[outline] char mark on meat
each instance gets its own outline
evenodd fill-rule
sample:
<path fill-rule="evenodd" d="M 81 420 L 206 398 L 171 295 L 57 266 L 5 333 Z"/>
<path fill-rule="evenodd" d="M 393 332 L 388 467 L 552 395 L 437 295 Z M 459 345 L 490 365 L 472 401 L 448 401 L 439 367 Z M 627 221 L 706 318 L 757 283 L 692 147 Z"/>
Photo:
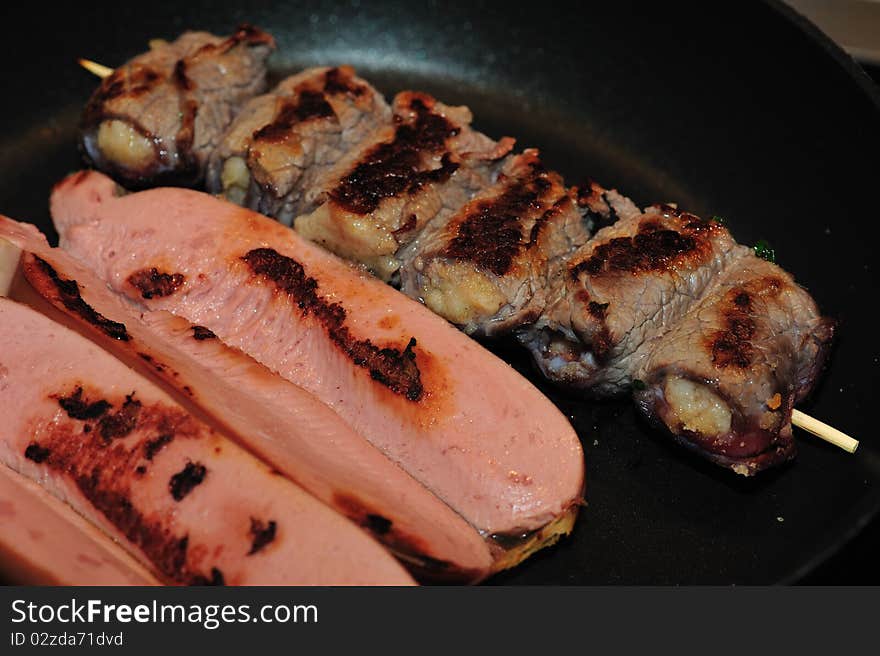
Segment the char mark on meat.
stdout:
<path fill-rule="evenodd" d="M 261 90 L 265 83 L 266 59 L 275 45 L 270 35 L 250 26 L 243 26 L 226 40 L 204 32 L 186 32 L 174 42 L 153 42 L 151 49 L 119 67 L 101 83 L 88 102 L 81 120 L 81 149 L 89 161 L 128 186 L 141 187 L 162 184 L 198 184 L 203 178 L 208 156 L 243 103 Z"/>
<path fill-rule="evenodd" d="M 256 276 L 272 284 L 287 295 L 303 312 L 312 316 L 320 323 L 334 344 L 359 367 L 367 369 L 371 377 L 395 393 L 413 402 L 419 401 L 425 396 L 415 352 L 416 340 L 411 338 L 403 349 L 392 347 L 379 348 L 370 341 L 355 338 L 346 324 L 347 312 L 341 304 L 329 302 L 318 293 L 318 282 L 306 274 L 301 264 L 267 247 L 250 251 L 242 259 Z"/>
<path fill-rule="evenodd" d="M 185 275 L 178 273 L 170 273 L 159 271 L 155 266 L 134 272 L 128 276 L 127 282 L 140 291 L 142 298 L 147 299 L 168 296 L 176 292 L 185 283 Z"/>
<path fill-rule="evenodd" d="M 65 279 L 59 276 L 55 270 L 49 263 L 37 256 L 26 256 L 23 260 L 24 273 L 26 278 L 40 289 L 45 291 L 50 297 L 59 301 L 69 310 L 111 338 L 122 341 L 129 341 L 130 337 L 127 332 L 124 324 L 107 319 L 84 301 L 81 295 L 78 284 L 75 280 Z"/>
<path fill-rule="evenodd" d="M 446 181 L 458 167 L 446 153 L 447 141 L 459 133 L 461 129 L 443 116 L 432 112 L 435 102 L 431 97 L 414 95 L 408 104 L 415 117 L 414 121 L 398 124 L 392 140 L 379 144 L 368 151 L 362 159 L 330 192 L 330 197 L 346 209 L 357 214 L 367 214 L 376 210 L 383 199 L 414 192 L 427 183 Z M 425 153 L 431 154 L 444 153 L 442 164 L 438 169 L 422 170 L 422 158 Z"/>

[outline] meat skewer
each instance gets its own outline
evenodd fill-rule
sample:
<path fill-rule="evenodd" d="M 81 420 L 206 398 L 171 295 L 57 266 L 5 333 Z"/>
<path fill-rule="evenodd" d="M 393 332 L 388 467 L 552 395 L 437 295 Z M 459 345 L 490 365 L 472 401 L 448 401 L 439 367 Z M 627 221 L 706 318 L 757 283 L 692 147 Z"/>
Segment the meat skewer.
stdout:
<path fill-rule="evenodd" d="M 741 474 L 749 475 L 766 467 L 793 458 L 795 449 L 791 428 L 792 407 L 810 392 L 821 368 L 833 333 L 834 323 L 820 316 L 810 296 L 777 266 L 755 256 L 751 249 L 738 245 L 728 263 L 686 315 L 654 343 L 636 370 L 634 398 L 647 416 L 660 422 L 677 440 Z"/>
<path fill-rule="evenodd" d="M 471 114 L 467 108 L 447 106 L 422 93 L 402 92 L 393 101 L 394 122 L 375 131 L 343 157 L 324 175 L 315 180 L 316 209 L 295 219 L 294 228 L 303 236 L 337 254 L 362 264 L 382 280 L 389 281 L 402 265 L 397 253 L 402 247 L 416 239 L 425 225 L 451 213 L 463 204 L 479 189 L 490 183 L 497 161 L 511 149 L 513 141 L 507 138 L 497 142 L 470 128 Z"/>
<path fill-rule="evenodd" d="M 97 62 L 82 58 L 77 61 L 81 66 L 94 75 L 102 79 L 103 79 L 113 74 L 114 70 Z"/>
<path fill-rule="evenodd" d="M 88 102 L 82 117 L 81 149 L 89 162 L 130 186 L 145 186 L 159 183 L 198 184 L 203 178 L 208 157 L 241 105 L 265 87 L 266 60 L 274 47 L 273 37 L 253 27 L 243 25 L 231 36 L 225 39 L 203 32 L 186 32 L 173 42 L 155 41 L 148 52 L 138 56 L 106 76 Z M 89 65 L 89 71 L 107 72 Z"/>
<path fill-rule="evenodd" d="M 493 560 L 486 540 L 453 511 L 349 427 L 332 410 L 299 387 L 281 379 L 204 328 L 164 312 L 135 311 L 62 250 L 51 248 L 33 227 L 0 217 L 0 244 L 12 244 L 23 251 L 21 273 L 17 282 L 16 297 L 49 314 L 54 308 L 44 309 L 46 301 L 98 344 L 143 375 L 173 389 L 179 402 L 204 412 L 232 438 L 319 499 L 358 524 L 391 549 L 408 566 L 425 579 L 472 582 L 484 577 L 492 570 Z M 125 327 L 126 340 L 115 339 L 116 333 L 108 334 L 75 300 L 117 325 Z M 161 291 L 160 277 L 152 290 Z M 33 266 L 38 257 L 43 265 Z"/>
<path fill-rule="evenodd" d="M 475 134 L 467 126 L 469 115 L 453 112 L 430 97 L 401 93 L 395 102 L 397 120 L 406 124 L 405 104 L 417 100 L 416 123 L 430 116 L 440 128 L 441 139 L 418 133 L 403 150 L 408 155 L 404 175 L 387 165 L 399 137 L 375 136 L 354 147 L 325 178 L 315 175 L 320 190 L 312 195 L 320 205 L 295 223 L 299 233 L 367 266 L 386 281 L 400 273 L 401 289 L 471 334 L 488 336 L 516 330 L 547 378 L 602 396 L 627 393 L 635 379 L 633 373 L 671 326 L 682 320 L 739 248 L 726 231 L 668 206 L 651 208 L 643 216 L 629 200 L 594 184 L 567 192 L 551 171 L 533 175 L 541 164 L 533 151 L 496 163 L 511 143 L 505 139 L 490 156 L 477 157 L 478 166 L 465 166 L 467 178 L 455 168 L 474 151 L 455 142 Z M 588 284 L 564 264 L 571 252 L 588 241 L 592 218 L 602 223 L 619 222 L 583 249 L 614 250 L 626 240 L 646 244 L 644 252 L 610 253 L 610 258 L 642 257 L 633 266 L 652 269 L 647 296 L 639 296 L 638 313 L 647 319 L 634 330 L 636 314 L 618 301 L 611 306 L 602 298 L 631 299 L 646 276 L 634 276 L 625 268 L 591 277 Z M 581 254 L 580 265 L 596 267 L 606 254 Z M 430 159 L 427 170 L 441 179 L 413 182 Z M 386 194 L 383 185 L 391 174 L 403 187 Z M 454 191 L 438 202 L 431 191 L 443 196 L 446 185 Z M 382 150 L 376 168 L 369 155 Z M 457 175 L 465 184 L 446 184 Z M 813 353 L 820 363 L 824 347 Z M 581 217 L 572 208 L 576 197 Z M 543 246 L 535 237 L 545 233 Z M 677 243 L 662 243 L 669 235 Z"/>
<path fill-rule="evenodd" d="M 545 168 L 536 150 L 527 150 L 523 154 L 507 158 L 494 185 L 479 193 L 446 221 L 439 219 L 428 224 L 419 237 L 401 250 L 401 290 L 464 330 L 468 334 L 491 336 L 507 333 L 540 317 L 548 301 L 553 274 L 572 251 L 586 242 L 595 223 L 609 220 L 613 208 L 597 198 L 601 194 L 612 194 L 593 184 L 583 190 L 565 188 L 560 175 Z M 621 198 L 621 212 L 627 207 Z"/>
<path fill-rule="evenodd" d="M 280 82 L 272 92 L 250 100 L 238 115 L 211 156 L 206 183 L 207 190 L 239 204 L 273 217 L 290 226 L 294 217 L 315 209 L 317 193 L 314 183 L 352 147 L 381 125 L 390 122 L 391 112 L 383 96 L 363 80 L 355 76 L 353 69 L 345 67 L 307 69 Z"/>

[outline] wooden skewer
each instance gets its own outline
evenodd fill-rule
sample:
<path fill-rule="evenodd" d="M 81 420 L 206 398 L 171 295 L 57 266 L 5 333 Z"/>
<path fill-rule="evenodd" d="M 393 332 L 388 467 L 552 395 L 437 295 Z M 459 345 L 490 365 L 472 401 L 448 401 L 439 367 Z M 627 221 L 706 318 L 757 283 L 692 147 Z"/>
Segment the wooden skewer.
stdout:
<path fill-rule="evenodd" d="M 855 452 L 859 445 L 858 441 L 842 432 L 796 409 L 792 411 L 792 422 L 793 424 L 814 435 L 851 453 Z"/>
<path fill-rule="evenodd" d="M 81 58 L 77 61 L 83 68 L 100 78 L 105 78 L 112 74 L 114 69 L 105 66 L 93 61 Z"/>

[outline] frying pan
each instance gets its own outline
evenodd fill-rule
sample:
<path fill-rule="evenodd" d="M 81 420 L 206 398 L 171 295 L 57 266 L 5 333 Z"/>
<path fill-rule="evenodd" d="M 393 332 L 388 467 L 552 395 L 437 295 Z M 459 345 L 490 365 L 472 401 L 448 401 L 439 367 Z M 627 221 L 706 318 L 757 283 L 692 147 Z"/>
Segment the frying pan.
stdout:
<path fill-rule="evenodd" d="M 97 82 L 74 63 L 80 55 L 113 66 L 142 50 L 150 37 L 173 37 L 188 27 L 225 33 L 244 20 L 272 31 L 280 46 L 273 65 L 277 76 L 308 65 L 350 63 L 388 95 L 404 88 L 418 88 L 474 109 L 476 127 L 495 137 L 514 135 L 520 147 L 540 146 L 547 162 L 573 183 L 586 175 L 628 194 L 641 205 L 670 200 L 697 214 L 723 216 L 739 241 L 749 244 L 765 238 L 776 248 L 778 261 L 811 291 L 825 312 L 841 321 L 840 336 L 822 384 L 804 410 L 860 438 L 862 446 L 854 457 L 798 431 L 799 455 L 795 463 L 748 480 L 694 458 L 642 423 L 629 402 L 586 402 L 545 385 L 516 346 L 503 341 L 487 345 L 533 380 L 572 420 L 586 452 L 588 503 L 571 538 L 492 580 L 496 583 L 752 584 L 797 581 L 864 527 L 880 508 L 880 444 L 871 417 L 880 366 L 880 348 L 869 312 L 876 300 L 878 224 L 875 199 L 880 151 L 880 96 L 859 68 L 814 28 L 778 3 L 712 3 L 711 9 L 673 2 L 535 3 L 524 9 L 512 3 L 440 2 L 229 2 L 71 3 L 49 12 L 39 2 L 15 9 L 1 42 L 5 99 L 0 110 L 0 212 L 34 222 L 54 238 L 46 205 L 51 184 L 80 165 L 75 146 L 77 114 Z"/>

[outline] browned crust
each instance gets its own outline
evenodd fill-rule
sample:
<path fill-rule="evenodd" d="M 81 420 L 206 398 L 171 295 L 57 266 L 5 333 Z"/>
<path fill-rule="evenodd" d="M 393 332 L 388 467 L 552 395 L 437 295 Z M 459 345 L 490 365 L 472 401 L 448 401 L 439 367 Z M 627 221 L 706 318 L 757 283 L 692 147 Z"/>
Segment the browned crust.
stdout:
<path fill-rule="evenodd" d="M 323 93 L 317 90 L 303 89 L 294 97 L 284 99 L 272 122 L 255 131 L 253 135 L 253 142 L 252 147 L 258 147 L 259 142 L 270 143 L 278 143 L 286 140 L 294 126 L 305 121 L 328 118 L 336 118 L 336 114 Z"/>
<path fill-rule="evenodd" d="M 502 276 L 509 272 L 516 258 L 523 249 L 536 242 L 544 223 L 551 218 L 555 203 L 548 209 L 543 197 L 554 187 L 551 175 L 536 158 L 529 163 L 530 171 L 526 176 L 510 179 L 501 193 L 493 198 L 479 201 L 469 206 L 465 217 L 458 224 L 456 234 L 442 252 L 442 256 L 470 262 L 498 276 Z M 524 239 L 524 222 L 536 212 L 541 212 L 530 233 L 528 240 Z"/>
<path fill-rule="evenodd" d="M 415 349 L 417 341 L 412 337 L 403 348 L 395 347 L 381 348 L 368 339 L 362 340 L 354 338 L 346 324 L 347 313 L 342 305 L 328 301 L 318 293 L 318 281 L 307 275 L 300 263 L 269 248 L 259 248 L 250 251 L 241 258 L 247 265 L 258 280 L 270 283 L 278 290 L 288 295 L 304 314 L 311 315 L 321 324 L 332 342 L 357 366 L 368 370 L 372 378 L 396 394 L 414 402 L 420 401 L 425 395 Z"/>
<path fill-rule="evenodd" d="M 150 267 L 133 272 L 127 278 L 127 282 L 138 290 L 144 299 L 149 299 L 168 296 L 176 292 L 184 283 L 186 279 L 184 275 L 179 273 L 169 273 L 162 271 L 155 267 Z"/>
<path fill-rule="evenodd" d="M 570 534 L 573 529 L 581 503 L 579 502 L 573 504 L 561 515 L 543 527 L 537 530 L 517 539 L 515 546 L 501 546 L 499 542 L 508 542 L 509 538 L 500 540 L 498 535 L 492 541 L 496 552 L 493 567 L 493 573 L 514 567 L 542 549 L 552 546 L 562 538 Z"/>
<path fill-rule="evenodd" d="M 398 124 L 393 138 L 389 141 L 375 145 L 366 152 L 362 158 L 336 185 L 329 194 L 333 201 L 350 212 L 362 215 L 375 211 L 384 199 L 413 193 L 426 184 L 444 182 L 457 170 L 458 164 L 452 161 L 447 142 L 460 132 L 460 128 L 432 110 L 437 102 L 429 95 L 412 93 L 409 99 L 409 107 L 415 114 L 413 119 L 405 121 L 399 116 L 394 117 Z M 442 154 L 441 168 L 424 170 L 422 161 L 424 154 Z"/>
<path fill-rule="evenodd" d="M 659 220 L 650 216 L 642 220 L 636 235 L 614 238 L 595 247 L 587 258 L 572 263 L 569 268 L 570 277 L 575 280 L 583 273 L 593 276 L 611 275 L 625 273 L 637 274 L 668 271 L 683 265 L 697 266 L 708 258 L 712 251 L 712 239 L 715 234 L 725 229 L 717 223 L 703 220 L 691 215 L 686 215 L 673 208 L 669 209 L 682 215 L 682 224 L 674 230 L 665 226 Z"/>
<path fill-rule="evenodd" d="M 752 342 L 757 330 L 755 317 L 754 298 L 762 296 L 776 296 L 784 289 L 786 282 L 777 276 L 766 276 L 733 288 L 727 292 L 719 308 L 719 312 L 723 325 L 721 329 L 710 334 L 705 341 L 705 347 L 711 352 L 713 365 L 720 370 L 730 367 L 744 370 L 751 366 L 756 349 Z"/>
<path fill-rule="evenodd" d="M 190 328 L 193 332 L 193 338 L 198 341 L 202 341 L 210 339 L 215 339 L 216 335 L 212 331 L 207 328 L 203 326 L 198 325 L 194 325 Z"/>
<path fill-rule="evenodd" d="M 61 278 L 50 264 L 36 255 L 25 253 L 22 258 L 22 270 L 26 278 L 41 295 L 54 302 L 59 302 L 69 311 L 95 327 L 111 338 L 122 341 L 129 341 L 130 337 L 124 324 L 110 320 L 99 313 L 82 299 L 78 283 L 74 280 Z"/>
<path fill-rule="evenodd" d="M 198 159 L 193 151 L 198 103 L 191 95 L 196 89 L 196 84 L 187 74 L 187 65 L 204 56 L 223 54 L 239 44 L 251 46 L 264 45 L 274 49 L 274 38 L 251 25 L 243 24 L 229 37 L 218 44 L 206 44 L 190 55 L 177 61 L 169 75 L 137 62 L 121 66 L 104 79 L 90 98 L 84 110 L 80 125 L 83 131 L 91 130 L 104 120 L 120 120 L 153 143 L 154 158 L 146 167 L 137 170 L 119 165 L 111 160 L 101 163 L 103 168 L 132 185 L 138 186 L 147 182 L 158 183 L 194 183 L 199 174 Z M 159 85 L 169 81 L 178 91 L 180 124 L 174 139 L 174 152 L 170 152 L 167 146 L 163 147 L 160 140 L 132 116 L 118 114 L 108 109 L 107 104 L 120 97 L 138 98 L 151 92 Z M 166 166 L 168 171 L 160 172 Z"/>
<path fill-rule="evenodd" d="M 367 87 L 354 79 L 355 75 L 354 69 L 349 66 L 341 66 L 329 69 L 324 75 L 323 87 L 325 92 L 332 95 L 348 95 L 357 98 L 367 94 Z"/>
<path fill-rule="evenodd" d="M 483 571 L 461 568 L 448 561 L 433 558 L 427 555 L 428 547 L 420 537 L 403 532 L 390 520 L 350 493 L 336 492 L 333 498 L 333 506 L 351 520 L 371 533 L 376 539 L 382 543 L 400 560 L 406 564 L 408 569 L 421 580 L 438 582 L 442 581 L 453 582 L 475 582 L 487 574 Z"/>
<path fill-rule="evenodd" d="M 207 575 L 202 573 L 188 551 L 188 536 L 174 534 L 160 516 L 153 516 L 136 507 L 132 501 L 131 487 L 143 474 L 137 470 L 150 465 L 145 456 L 148 439 L 144 438 L 131 445 L 120 439 L 104 440 L 83 420 L 53 421 L 33 431 L 39 438 L 39 443 L 31 442 L 24 451 L 25 457 L 70 479 L 88 502 L 131 542 L 142 551 L 164 577 L 173 582 L 185 584 L 200 584 L 222 582 L 222 572 L 213 567 Z M 139 427 L 146 434 L 154 433 L 168 434 L 180 439 L 197 439 L 203 434 L 198 425 L 184 411 L 160 404 L 141 407 L 138 402 L 136 416 L 129 413 L 133 399 L 130 395 L 120 400 L 104 400 L 110 408 L 118 406 L 118 412 L 106 414 L 104 418 L 121 415 L 126 417 L 124 435 Z M 60 401 L 76 395 L 75 390 L 82 390 L 82 384 L 73 384 L 73 393 L 60 392 L 49 397 Z M 96 392 L 88 392 L 89 398 L 100 398 Z"/>

